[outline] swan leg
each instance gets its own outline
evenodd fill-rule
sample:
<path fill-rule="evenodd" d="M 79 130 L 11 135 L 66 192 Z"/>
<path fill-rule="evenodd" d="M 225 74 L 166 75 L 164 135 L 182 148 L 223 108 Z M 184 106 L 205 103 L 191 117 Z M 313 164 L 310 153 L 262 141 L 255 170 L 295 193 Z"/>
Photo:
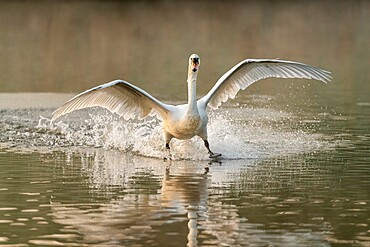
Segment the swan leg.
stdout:
<path fill-rule="evenodd" d="M 164 157 L 164 161 L 171 160 L 171 156 L 169 142 L 166 142 L 165 147 L 167 154 L 168 155 Z"/>
<path fill-rule="evenodd" d="M 207 148 L 209 154 L 210 154 L 214 153 L 210 150 L 209 143 L 207 140 L 204 140 L 205 147 Z"/>
<path fill-rule="evenodd" d="M 210 158 L 213 158 L 221 156 L 221 154 L 219 153 L 215 153 L 210 150 L 209 144 L 208 140 L 204 140 L 205 147 L 207 148 L 209 155 Z"/>
<path fill-rule="evenodd" d="M 170 146 L 170 142 L 173 137 L 172 135 L 163 128 L 163 132 L 165 144 L 165 151 L 166 155 L 165 153 L 164 161 L 170 160 L 169 161 L 173 160 L 171 158 Z"/>

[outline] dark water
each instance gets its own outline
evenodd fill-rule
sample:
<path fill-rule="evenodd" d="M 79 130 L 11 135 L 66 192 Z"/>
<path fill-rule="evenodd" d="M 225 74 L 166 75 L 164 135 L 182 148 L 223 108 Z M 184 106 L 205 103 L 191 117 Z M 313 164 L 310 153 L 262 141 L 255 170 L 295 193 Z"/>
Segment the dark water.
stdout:
<path fill-rule="evenodd" d="M 196 1 L 186 2 L 150 1 L 1 1 L 0 9 L 0 246 L 370 246 L 370 111 L 369 44 L 369 1 Z M 281 58 L 319 66 L 333 72 L 333 82 L 327 85 L 311 81 L 295 80 L 266 80 L 255 84 L 216 111 L 210 113 L 209 136 L 211 147 L 224 155 L 222 161 L 210 163 L 201 141 L 195 138 L 189 141 L 172 141 L 173 158 L 173 162 L 163 162 L 163 142 L 158 121 L 150 118 L 143 121 L 125 121 L 101 109 L 92 109 L 71 114 L 50 125 L 50 118 L 53 110 L 73 95 L 59 92 L 78 92 L 117 78 L 125 79 L 145 89 L 161 100 L 176 102 L 186 100 L 186 64 L 189 55 L 195 52 L 202 56 L 198 92 L 202 96 L 226 70 L 244 58 Z M 58 92 L 54 93 L 22 93 L 18 92 Z"/>
<path fill-rule="evenodd" d="M 355 86 L 369 79 L 368 68 L 370 29 L 370 2 L 366 0 L 347 1 L 343 0 L 315 1 L 255 1 L 0 1 L 0 92 L 79 92 L 98 84 L 120 78 L 139 85 L 155 95 L 160 95 L 166 91 L 162 97 L 171 100 L 183 100 L 186 96 L 186 86 L 178 83 L 186 81 L 186 64 L 190 55 L 196 52 L 201 58 L 201 70 L 199 76 L 202 82 L 198 88 L 200 95 L 205 94 L 219 77 L 236 63 L 246 58 L 278 58 L 312 64 L 333 72 L 336 78 L 347 92 L 360 89 Z M 276 94 L 277 87 L 262 84 L 252 88 L 263 94 Z"/>

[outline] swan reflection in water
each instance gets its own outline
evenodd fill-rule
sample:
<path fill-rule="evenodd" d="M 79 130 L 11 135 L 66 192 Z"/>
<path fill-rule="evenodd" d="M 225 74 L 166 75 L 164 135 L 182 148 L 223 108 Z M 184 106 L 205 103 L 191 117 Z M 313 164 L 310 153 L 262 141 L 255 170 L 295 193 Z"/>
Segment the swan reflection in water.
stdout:
<path fill-rule="evenodd" d="M 68 232 L 76 231 L 79 236 L 83 236 L 83 242 L 110 245 L 115 245 L 131 243 L 144 244 L 156 243 L 162 246 L 166 246 L 169 235 L 177 236 L 179 246 L 184 246 L 186 240 L 188 246 L 198 246 L 200 240 L 215 244 L 226 243 L 231 244 L 235 242 L 239 219 L 236 207 L 232 204 L 224 205 L 218 200 L 209 200 L 208 195 L 209 184 L 216 181 L 211 181 L 211 176 L 204 171 L 204 166 L 199 164 L 203 162 L 183 161 L 173 162 L 166 168 L 161 160 L 156 160 L 139 157 L 123 157 L 120 152 L 102 151 L 111 154 L 102 156 L 94 155 L 87 158 L 81 158 L 81 171 L 88 171 L 89 187 L 88 198 L 99 197 L 104 190 L 108 199 L 103 202 L 83 202 L 71 199 L 67 201 L 53 199 L 51 203 L 51 209 L 54 222 L 65 226 Z M 121 188 L 116 192 L 108 191 L 114 188 Z M 80 173 L 74 176 L 83 177 Z M 80 241 L 76 234 L 76 242 Z"/>
<path fill-rule="evenodd" d="M 224 245 L 228 246 L 245 245 L 266 246 L 272 243 L 278 243 L 282 246 L 288 246 L 292 243 L 299 243 L 303 246 L 321 245 L 327 243 L 326 238 L 332 238 L 333 221 L 312 223 L 311 206 L 305 212 L 304 205 L 312 205 L 316 209 L 317 198 L 303 198 L 300 194 L 313 193 L 303 188 L 317 188 L 318 174 L 321 188 L 336 185 L 336 177 L 326 170 L 315 165 L 319 160 L 308 162 L 306 156 L 288 157 L 283 160 L 276 159 L 268 160 L 249 159 L 239 160 L 223 160 L 222 165 L 216 164 L 210 165 L 208 174 L 204 169 L 207 161 L 172 161 L 167 168 L 161 160 L 129 155 L 118 151 L 95 149 L 90 153 L 85 148 L 82 154 L 73 154 L 64 159 L 60 169 L 55 169 L 55 183 L 63 190 L 60 195 L 56 192 L 50 204 L 52 221 L 64 226 L 56 236 L 61 237 L 69 243 L 73 242 L 92 245 L 105 246 L 139 245 L 180 246 Z M 295 224 L 296 219 L 301 219 L 302 224 Z M 319 210 L 318 215 L 326 213 Z"/>

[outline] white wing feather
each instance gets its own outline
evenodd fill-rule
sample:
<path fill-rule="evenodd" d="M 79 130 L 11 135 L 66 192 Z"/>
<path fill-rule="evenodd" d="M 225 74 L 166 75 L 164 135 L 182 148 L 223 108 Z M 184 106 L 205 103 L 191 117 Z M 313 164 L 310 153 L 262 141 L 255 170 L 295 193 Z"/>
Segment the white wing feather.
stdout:
<path fill-rule="evenodd" d="M 136 117 L 143 118 L 150 114 L 154 114 L 159 113 L 162 118 L 167 114 L 169 110 L 167 105 L 158 100 L 145 91 L 123 80 L 117 80 L 92 88 L 77 95 L 53 112 L 52 121 L 53 121 L 63 115 L 79 109 L 98 106 L 108 109 L 111 113 L 116 113 L 126 119 L 131 119 Z"/>
<path fill-rule="evenodd" d="M 272 59 L 248 59 L 242 61 L 229 70 L 220 78 L 209 92 L 198 101 L 206 107 L 207 105 L 216 110 L 222 103 L 227 101 L 230 98 L 234 99 L 239 90 L 243 90 L 255 82 L 262 79 L 271 77 L 282 78 L 298 78 L 313 79 L 328 83 L 332 78 L 329 72 L 322 69 L 301 63 Z"/>

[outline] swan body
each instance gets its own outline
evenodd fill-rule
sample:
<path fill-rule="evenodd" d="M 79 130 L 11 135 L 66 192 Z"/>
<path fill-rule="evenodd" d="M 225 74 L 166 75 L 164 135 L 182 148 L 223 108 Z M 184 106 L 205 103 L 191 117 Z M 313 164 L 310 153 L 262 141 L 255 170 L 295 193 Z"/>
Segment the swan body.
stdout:
<path fill-rule="evenodd" d="M 208 117 L 207 112 L 207 108 L 217 109 L 221 104 L 230 98 L 234 98 L 239 91 L 243 90 L 255 82 L 262 79 L 271 77 L 280 78 L 298 78 L 313 79 L 327 83 L 332 79 L 330 72 L 308 65 L 296 62 L 273 59 L 247 59 L 242 61 L 233 67 L 222 76 L 220 78 L 206 95 L 197 100 L 196 95 L 196 85 L 200 62 L 200 57 L 196 54 L 192 54 L 189 59 L 188 76 L 188 100 L 187 104 L 175 105 L 166 104 L 158 100 L 142 89 L 131 84 L 123 80 L 117 80 L 92 88 L 77 95 L 58 108 L 52 115 L 52 121 L 67 113 L 80 109 L 97 106 L 105 108 L 112 112 L 117 114 L 128 120 L 136 117 L 140 119 L 144 118 L 149 115 L 154 116 L 162 120 L 163 133 L 165 142 L 165 147 L 169 154 L 170 148 L 169 144 L 172 138 L 183 139 L 189 139 L 195 136 L 199 136 L 203 141 L 211 157 L 215 157 L 221 155 L 212 152 L 209 147 L 207 129 Z"/>

